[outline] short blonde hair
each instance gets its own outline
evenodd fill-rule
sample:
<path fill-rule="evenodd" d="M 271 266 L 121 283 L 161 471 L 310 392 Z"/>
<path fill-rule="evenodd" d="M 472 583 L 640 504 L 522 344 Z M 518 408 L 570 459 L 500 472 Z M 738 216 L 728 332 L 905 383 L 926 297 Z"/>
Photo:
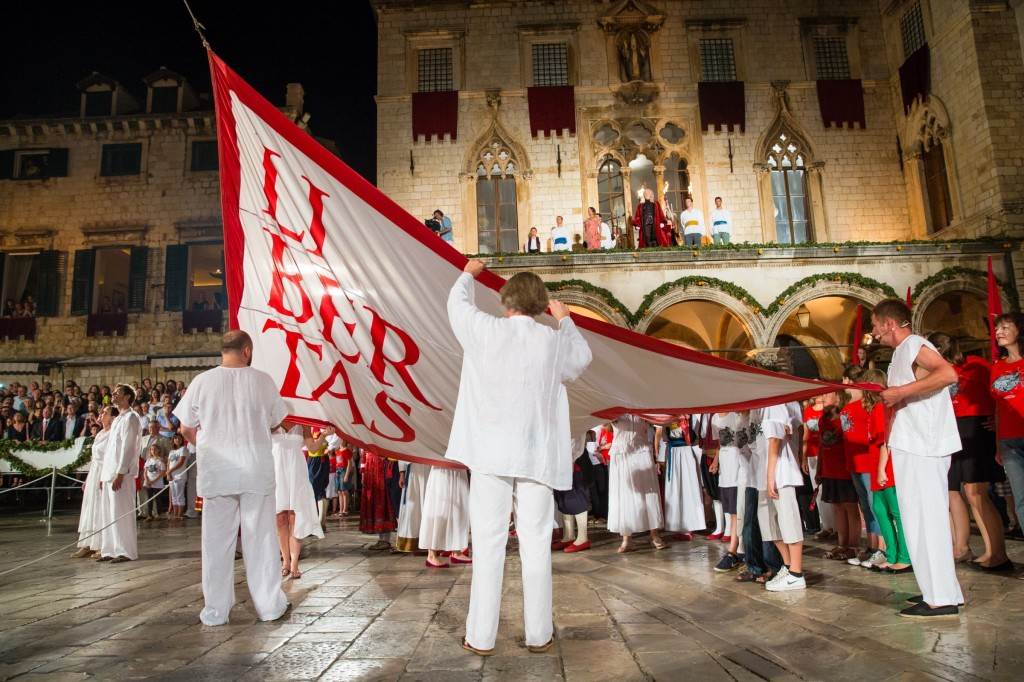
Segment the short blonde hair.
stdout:
<path fill-rule="evenodd" d="M 531 316 L 537 316 L 544 312 L 547 308 L 549 301 L 546 287 L 540 277 L 531 272 L 520 272 L 513 276 L 500 290 L 501 300 L 506 309 L 511 310 Z"/>

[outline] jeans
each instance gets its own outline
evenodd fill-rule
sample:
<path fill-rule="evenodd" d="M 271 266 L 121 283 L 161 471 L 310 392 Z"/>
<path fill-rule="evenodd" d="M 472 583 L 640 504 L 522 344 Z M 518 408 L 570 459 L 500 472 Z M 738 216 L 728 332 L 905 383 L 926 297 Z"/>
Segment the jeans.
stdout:
<path fill-rule="evenodd" d="M 763 542 L 757 516 L 758 502 L 758 489 L 750 487 L 746 487 L 744 495 L 745 514 L 742 532 L 745 552 L 745 562 L 750 573 L 754 575 L 762 575 L 769 572 L 776 573 L 783 565 L 782 557 L 774 543 L 770 542 Z"/>
<path fill-rule="evenodd" d="M 702 235 L 698 233 L 694 234 L 685 234 L 684 236 L 685 246 L 695 246 L 699 247 L 701 245 Z"/>
<path fill-rule="evenodd" d="M 1013 494 L 1015 509 L 1019 524 L 1024 517 L 1024 438 L 1002 439 L 1000 445 L 1004 469 Z"/>
<path fill-rule="evenodd" d="M 717 232 L 713 234 L 714 244 L 719 245 L 725 245 L 730 244 L 731 238 L 731 234 L 724 232 Z"/>
<path fill-rule="evenodd" d="M 871 475 L 866 473 L 853 473 L 851 476 L 854 487 L 857 493 L 860 507 L 868 532 L 876 535 L 880 534 L 880 526 L 873 513 L 872 506 Z"/>

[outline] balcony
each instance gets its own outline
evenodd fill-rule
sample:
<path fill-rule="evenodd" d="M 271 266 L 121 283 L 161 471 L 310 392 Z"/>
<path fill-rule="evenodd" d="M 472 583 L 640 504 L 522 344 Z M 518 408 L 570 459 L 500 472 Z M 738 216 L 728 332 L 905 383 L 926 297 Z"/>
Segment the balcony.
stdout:
<path fill-rule="evenodd" d="M 120 336 L 122 337 L 126 335 L 127 322 L 128 317 L 126 313 L 93 313 L 88 315 L 87 320 L 87 337 L 106 336 Z"/>
<path fill-rule="evenodd" d="M 19 340 L 34 341 L 36 334 L 36 319 L 33 317 L 11 317 L 9 318 L 0 318 L 0 340 L 18 341 Z"/>
<path fill-rule="evenodd" d="M 185 310 L 182 314 L 182 332 L 186 334 L 206 332 L 222 333 L 223 329 L 223 311 L 218 309 L 211 310 Z"/>

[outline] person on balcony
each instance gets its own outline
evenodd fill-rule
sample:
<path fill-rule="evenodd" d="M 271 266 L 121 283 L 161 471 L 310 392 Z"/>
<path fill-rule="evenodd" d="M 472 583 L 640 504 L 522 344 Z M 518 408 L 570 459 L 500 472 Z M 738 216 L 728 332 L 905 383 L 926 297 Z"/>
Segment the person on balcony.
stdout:
<path fill-rule="evenodd" d="M 639 232 L 637 244 L 638 248 L 645 248 L 659 246 L 670 246 L 671 243 L 666 232 L 667 223 L 660 205 L 654 198 L 654 192 L 648 188 L 643 189 L 643 201 L 638 202 L 633 219 L 634 225 L 638 226 Z"/>
<path fill-rule="evenodd" d="M 706 233 L 706 229 L 702 212 L 694 206 L 693 198 L 688 196 L 684 199 L 685 209 L 680 215 L 680 224 L 683 229 L 685 244 L 690 247 L 700 247 L 702 238 Z"/>
<path fill-rule="evenodd" d="M 571 251 L 572 247 L 571 236 L 571 231 L 564 224 L 563 216 L 556 216 L 556 225 L 551 228 L 551 233 L 552 251 L 558 252 L 563 251 Z"/>
<path fill-rule="evenodd" d="M 714 198 L 715 208 L 711 213 L 711 230 L 714 244 L 728 245 L 731 240 L 731 228 L 732 226 L 731 215 L 728 209 L 724 208 L 722 197 L 718 196 Z"/>
<path fill-rule="evenodd" d="M 540 253 L 542 250 L 540 238 L 536 227 L 531 227 L 525 247 L 524 251 L 531 254 L 536 253 Z"/>

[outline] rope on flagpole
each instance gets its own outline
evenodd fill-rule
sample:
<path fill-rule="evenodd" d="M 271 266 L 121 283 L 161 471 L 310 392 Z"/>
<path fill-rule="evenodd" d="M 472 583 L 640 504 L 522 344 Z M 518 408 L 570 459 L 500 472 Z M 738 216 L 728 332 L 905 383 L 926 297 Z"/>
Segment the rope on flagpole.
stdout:
<path fill-rule="evenodd" d="M 190 6 L 187 0 L 182 0 L 192 20 L 194 28 L 199 36 L 203 45 L 207 50 L 211 49 L 203 31 L 205 30 L 205 26 L 200 23 Z"/>
<path fill-rule="evenodd" d="M 159 496 L 170 489 L 170 485 L 167 485 L 145 502 L 136 506 L 135 508 L 118 517 L 103 527 L 87 535 L 78 538 L 72 542 L 62 546 L 51 552 L 3 571 L 0 571 L 0 577 L 4 576 L 47 559 L 72 547 L 77 545 L 84 540 L 99 534 L 119 521 L 127 516 L 136 514 L 141 508 L 149 504 L 152 499 Z M 183 470 L 185 472 L 196 466 L 197 462 L 195 461 Z"/>

